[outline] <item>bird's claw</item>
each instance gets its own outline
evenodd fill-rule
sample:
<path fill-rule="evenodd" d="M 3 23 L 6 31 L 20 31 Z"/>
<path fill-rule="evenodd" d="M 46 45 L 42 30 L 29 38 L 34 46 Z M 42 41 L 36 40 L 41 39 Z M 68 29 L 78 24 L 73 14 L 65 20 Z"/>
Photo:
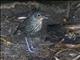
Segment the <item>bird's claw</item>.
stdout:
<path fill-rule="evenodd" d="M 27 37 L 25 37 L 26 42 L 28 50 L 25 50 L 30 52 L 33 53 L 36 51 L 36 47 L 35 49 L 31 43 L 30 45 L 27 39 Z"/>

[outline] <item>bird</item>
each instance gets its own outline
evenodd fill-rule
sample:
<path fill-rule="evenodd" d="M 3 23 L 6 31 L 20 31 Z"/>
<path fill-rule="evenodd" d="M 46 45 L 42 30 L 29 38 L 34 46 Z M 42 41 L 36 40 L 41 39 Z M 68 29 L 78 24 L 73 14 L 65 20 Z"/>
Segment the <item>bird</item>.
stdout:
<path fill-rule="evenodd" d="M 17 29 L 14 33 L 14 34 L 19 30 L 21 30 L 22 33 L 25 34 L 25 40 L 27 47 L 28 51 L 32 53 L 34 53 L 36 50 L 36 48 L 34 48 L 32 40 L 34 37 L 32 37 L 36 35 L 36 33 L 38 33 L 42 28 L 43 22 L 42 24 L 43 20 L 47 20 L 48 18 L 49 17 L 45 14 L 43 14 L 45 13 L 41 11 L 36 9 L 37 10 L 35 10 L 31 13 L 30 14 L 26 19 L 25 15 L 24 17 L 17 17 L 20 19 L 24 19 L 24 21 L 19 25 Z"/>

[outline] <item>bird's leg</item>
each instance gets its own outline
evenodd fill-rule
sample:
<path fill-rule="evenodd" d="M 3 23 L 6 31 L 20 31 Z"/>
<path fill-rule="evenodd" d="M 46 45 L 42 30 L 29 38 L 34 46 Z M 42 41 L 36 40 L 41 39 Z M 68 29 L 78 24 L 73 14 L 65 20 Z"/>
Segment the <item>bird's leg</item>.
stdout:
<path fill-rule="evenodd" d="M 31 38 L 30 39 L 30 36 L 28 40 L 30 41 L 28 41 L 30 45 L 31 50 L 32 49 L 35 49 L 33 45 L 33 42 Z"/>
<path fill-rule="evenodd" d="M 34 49 L 33 51 L 34 48 L 32 44 L 33 43 L 29 43 L 29 42 L 28 38 L 26 36 L 25 38 L 27 46 L 29 52 L 34 53 Z M 30 41 L 31 42 L 31 39 Z"/>
<path fill-rule="evenodd" d="M 35 49 L 32 43 L 33 43 L 31 39 L 30 38 L 31 49 Z"/>

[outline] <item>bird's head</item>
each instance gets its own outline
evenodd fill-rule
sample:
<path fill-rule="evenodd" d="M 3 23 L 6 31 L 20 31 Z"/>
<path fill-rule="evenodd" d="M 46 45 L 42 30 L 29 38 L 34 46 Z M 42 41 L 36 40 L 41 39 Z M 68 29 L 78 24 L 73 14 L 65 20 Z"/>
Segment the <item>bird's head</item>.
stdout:
<path fill-rule="evenodd" d="M 44 14 L 41 12 L 36 12 L 32 15 L 33 19 L 33 20 L 37 20 L 40 21 L 48 19 L 48 16 Z"/>

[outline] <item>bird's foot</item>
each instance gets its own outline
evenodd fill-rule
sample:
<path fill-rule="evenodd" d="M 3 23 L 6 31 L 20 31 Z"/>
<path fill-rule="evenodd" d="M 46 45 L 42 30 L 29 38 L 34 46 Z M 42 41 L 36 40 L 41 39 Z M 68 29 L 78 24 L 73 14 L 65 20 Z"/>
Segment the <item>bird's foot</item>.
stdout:
<path fill-rule="evenodd" d="M 35 53 L 37 49 L 36 48 L 35 49 L 33 45 L 29 43 L 27 37 L 25 37 L 26 42 L 28 50 L 25 50 L 31 52 L 31 53 Z"/>

